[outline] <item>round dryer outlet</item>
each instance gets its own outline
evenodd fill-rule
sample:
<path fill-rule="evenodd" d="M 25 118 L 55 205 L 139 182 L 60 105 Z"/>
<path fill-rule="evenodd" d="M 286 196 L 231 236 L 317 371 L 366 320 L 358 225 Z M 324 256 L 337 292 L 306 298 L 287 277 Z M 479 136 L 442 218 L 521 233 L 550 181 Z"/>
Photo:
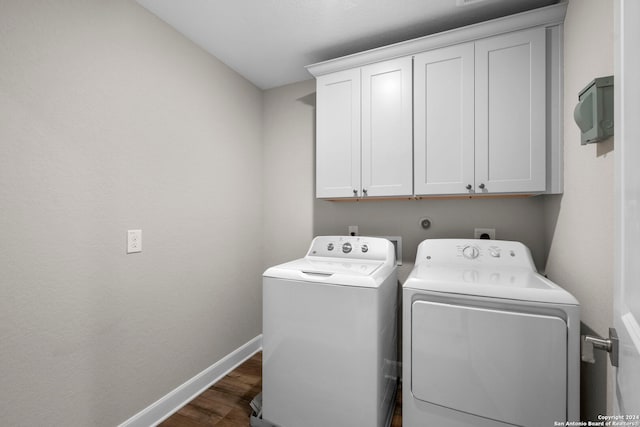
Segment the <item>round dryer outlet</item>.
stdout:
<path fill-rule="evenodd" d="M 428 229 L 430 228 L 432 223 L 430 219 L 426 217 L 425 218 L 421 218 L 419 224 L 420 222 L 420 226 L 424 229 Z"/>

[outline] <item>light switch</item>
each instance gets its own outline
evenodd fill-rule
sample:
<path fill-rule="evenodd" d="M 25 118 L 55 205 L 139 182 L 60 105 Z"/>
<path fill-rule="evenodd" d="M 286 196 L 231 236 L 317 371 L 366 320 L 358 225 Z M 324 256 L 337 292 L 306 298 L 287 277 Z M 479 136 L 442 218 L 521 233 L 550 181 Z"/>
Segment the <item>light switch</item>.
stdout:
<path fill-rule="evenodd" d="M 141 237 L 142 230 L 128 230 L 127 235 L 127 253 L 134 253 L 141 252 L 142 248 L 142 244 Z"/>

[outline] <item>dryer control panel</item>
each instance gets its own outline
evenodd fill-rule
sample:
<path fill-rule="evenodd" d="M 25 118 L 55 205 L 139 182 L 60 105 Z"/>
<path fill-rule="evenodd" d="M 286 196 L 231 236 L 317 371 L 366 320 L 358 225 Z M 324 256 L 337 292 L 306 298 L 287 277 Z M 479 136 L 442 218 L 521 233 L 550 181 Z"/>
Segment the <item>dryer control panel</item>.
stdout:
<path fill-rule="evenodd" d="M 460 264 L 482 266 L 518 267 L 536 270 L 529 249 L 520 242 L 495 240 L 475 239 L 430 239 L 424 241 L 419 245 L 415 264 L 428 263 L 432 265 L 447 264 Z"/>
<path fill-rule="evenodd" d="M 378 260 L 382 261 L 391 260 L 395 264 L 395 249 L 391 241 L 383 238 L 360 236 L 318 236 L 312 242 L 309 250 L 307 254 L 308 257 L 321 257 L 346 258 L 360 260 Z"/>

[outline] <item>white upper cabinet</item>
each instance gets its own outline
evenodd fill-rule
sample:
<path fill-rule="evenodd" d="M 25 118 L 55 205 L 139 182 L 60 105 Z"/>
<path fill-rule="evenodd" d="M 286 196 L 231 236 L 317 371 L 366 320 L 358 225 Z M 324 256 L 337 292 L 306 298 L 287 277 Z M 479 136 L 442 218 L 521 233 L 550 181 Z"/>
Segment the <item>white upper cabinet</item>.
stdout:
<path fill-rule="evenodd" d="M 554 194 L 562 192 L 562 29 L 567 3 L 561 3 L 308 66 L 308 70 L 317 78 L 316 196 L 320 198 L 506 194 Z"/>
<path fill-rule="evenodd" d="M 411 57 L 383 62 L 359 68 L 318 76 L 316 98 L 317 131 L 316 138 L 316 198 L 331 198 L 412 195 L 412 74 Z"/>
<path fill-rule="evenodd" d="M 468 192 L 474 185 L 474 43 L 466 43 L 459 45 L 435 50 L 419 54 L 414 57 L 414 155 L 415 190 L 416 194 L 455 194 Z"/>
<path fill-rule="evenodd" d="M 316 106 L 316 197 L 321 198 L 357 196 L 360 189 L 360 155 L 361 135 L 360 118 L 361 114 L 360 69 L 343 71 L 318 77 L 317 81 Z"/>
<path fill-rule="evenodd" d="M 478 41 L 475 45 L 476 63 L 476 88 L 475 111 L 476 134 L 475 148 L 476 156 L 475 191 L 485 193 L 523 192 L 527 193 L 544 192 L 546 188 L 545 146 L 546 142 L 545 110 L 546 106 L 545 28 L 536 28 L 511 33 Z"/>
<path fill-rule="evenodd" d="M 545 29 L 540 27 L 430 51 L 416 55 L 414 60 L 415 190 L 417 195 L 511 193 L 527 193 L 544 192 L 546 187 L 546 167 L 545 156 L 546 134 L 545 114 L 546 104 Z"/>
<path fill-rule="evenodd" d="M 361 71 L 362 85 L 362 146 L 361 150 L 362 160 L 361 171 L 362 175 L 362 191 L 364 196 L 400 196 L 413 194 L 412 153 L 412 65 L 411 58 L 396 59 L 363 67 Z"/>

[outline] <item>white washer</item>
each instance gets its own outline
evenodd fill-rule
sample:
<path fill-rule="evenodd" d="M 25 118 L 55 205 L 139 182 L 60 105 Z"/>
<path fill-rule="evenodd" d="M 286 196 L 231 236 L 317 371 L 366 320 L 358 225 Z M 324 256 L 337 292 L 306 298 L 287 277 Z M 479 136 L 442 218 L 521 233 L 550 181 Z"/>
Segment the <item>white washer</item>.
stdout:
<path fill-rule="evenodd" d="M 397 280 L 394 245 L 389 241 L 381 238 L 342 236 L 323 236 L 314 238 L 306 257 L 270 268 L 263 274 L 263 420 L 282 427 L 338 427 L 381 427 L 389 424 L 392 416 L 397 379 L 395 372 L 397 357 L 396 344 Z"/>
<path fill-rule="evenodd" d="M 578 301 L 569 293 L 537 273 L 528 248 L 519 242 L 483 240 L 435 239 L 424 241 L 419 245 L 414 268 L 403 286 L 403 426 L 475 427 L 516 425 L 529 427 L 552 426 L 556 422 L 579 421 L 579 336 L 580 310 Z"/>

